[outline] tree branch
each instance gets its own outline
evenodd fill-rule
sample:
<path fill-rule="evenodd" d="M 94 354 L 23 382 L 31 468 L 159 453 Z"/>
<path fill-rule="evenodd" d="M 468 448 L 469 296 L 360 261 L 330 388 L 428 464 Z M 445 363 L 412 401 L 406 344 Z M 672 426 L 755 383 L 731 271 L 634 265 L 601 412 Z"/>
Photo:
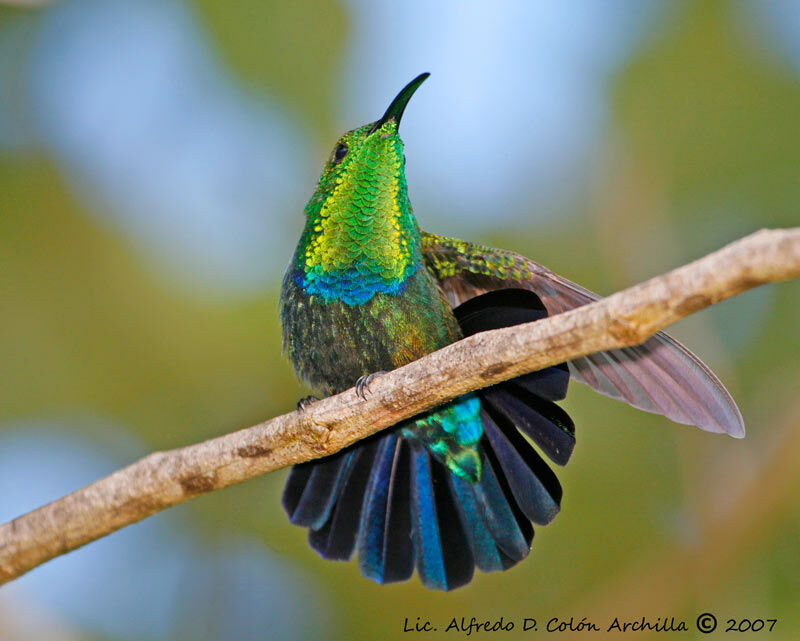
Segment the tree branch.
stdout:
<path fill-rule="evenodd" d="M 246 429 L 172 451 L 157 452 L 56 501 L 0 526 L 0 585 L 51 559 L 194 496 L 232 485 L 282 467 L 334 453 L 351 443 L 467 392 L 587 354 L 641 343 L 655 332 L 685 316 L 758 285 L 800 277 L 800 228 L 759 231 L 697 261 L 583 307 L 539 321 L 474 335 L 376 379 L 370 385 L 371 394 L 363 401 L 352 389 L 312 404 L 307 410 L 283 415 Z"/>

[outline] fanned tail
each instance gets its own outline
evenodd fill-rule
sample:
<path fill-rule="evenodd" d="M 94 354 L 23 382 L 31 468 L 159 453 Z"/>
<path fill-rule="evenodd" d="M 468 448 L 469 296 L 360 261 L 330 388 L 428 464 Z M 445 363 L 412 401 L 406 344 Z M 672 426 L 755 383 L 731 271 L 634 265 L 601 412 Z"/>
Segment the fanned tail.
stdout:
<path fill-rule="evenodd" d="M 565 412 L 554 403 L 566 395 L 569 373 L 565 364 L 534 372 L 478 392 L 483 433 L 478 444 L 481 466 L 480 480 L 472 482 L 452 472 L 438 455 L 417 439 L 403 435 L 413 430 L 412 421 L 359 442 L 333 456 L 295 466 L 289 474 L 282 501 L 292 523 L 309 528 L 309 544 L 325 559 L 347 560 L 357 551 L 361 574 L 381 584 L 410 579 L 415 567 L 423 584 L 430 589 L 451 590 L 471 582 L 475 567 L 485 572 L 509 569 L 528 555 L 534 534 L 532 523 L 545 526 L 559 512 L 562 489 L 554 473 L 524 436 L 528 437 L 550 461 L 563 466 L 574 448 L 574 425 Z M 471 299 L 454 311 L 465 335 L 543 318 L 548 314 L 538 297 L 529 290 L 498 290 Z"/>

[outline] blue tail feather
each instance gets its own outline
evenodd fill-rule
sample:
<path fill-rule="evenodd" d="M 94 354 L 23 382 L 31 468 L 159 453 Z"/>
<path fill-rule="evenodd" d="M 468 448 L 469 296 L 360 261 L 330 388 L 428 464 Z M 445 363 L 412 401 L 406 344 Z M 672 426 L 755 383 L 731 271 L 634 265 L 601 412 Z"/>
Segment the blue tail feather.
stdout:
<path fill-rule="evenodd" d="M 384 557 L 383 559 L 385 523 L 392 467 L 398 440 L 394 432 L 383 438 L 380 442 L 365 494 L 358 539 L 358 548 L 359 564 L 362 574 L 380 583 L 383 583 Z"/>
<path fill-rule="evenodd" d="M 456 497 L 456 501 L 465 531 L 467 535 L 477 568 L 484 572 L 490 572 L 504 569 L 503 560 L 498 545 L 487 526 L 486 517 L 476 498 L 473 484 L 455 475 L 448 475 L 452 490 Z"/>
<path fill-rule="evenodd" d="M 426 451 L 415 448 L 412 452 L 411 499 L 412 521 L 415 525 L 414 534 L 414 546 L 420 578 L 426 587 L 443 590 L 447 589 L 444 561 L 441 550 L 441 543 L 430 469 L 431 463 L 430 457 Z"/>
<path fill-rule="evenodd" d="M 430 457 L 430 463 L 436 507 L 436 514 L 439 524 L 440 546 L 445 569 L 446 589 L 451 590 L 469 583 L 473 578 L 475 563 L 471 547 L 457 507 L 457 498 L 453 493 L 447 478 L 453 475 L 446 466 L 440 464 L 434 459 Z"/>

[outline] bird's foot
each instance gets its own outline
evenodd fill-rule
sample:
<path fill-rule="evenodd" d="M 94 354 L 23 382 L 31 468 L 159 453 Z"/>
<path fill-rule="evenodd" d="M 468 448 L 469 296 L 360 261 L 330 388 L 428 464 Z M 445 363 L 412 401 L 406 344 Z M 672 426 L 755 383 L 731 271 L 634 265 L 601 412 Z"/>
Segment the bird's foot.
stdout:
<path fill-rule="evenodd" d="M 296 407 L 297 411 L 303 412 L 312 404 L 320 399 L 312 395 L 308 395 L 298 400 Z"/>
<path fill-rule="evenodd" d="M 360 377 L 354 385 L 356 394 L 364 400 L 366 400 L 366 394 L 369 390 L 370 383 L 377 377 L 388 372 L 384 371 L 377 371 Z"/>

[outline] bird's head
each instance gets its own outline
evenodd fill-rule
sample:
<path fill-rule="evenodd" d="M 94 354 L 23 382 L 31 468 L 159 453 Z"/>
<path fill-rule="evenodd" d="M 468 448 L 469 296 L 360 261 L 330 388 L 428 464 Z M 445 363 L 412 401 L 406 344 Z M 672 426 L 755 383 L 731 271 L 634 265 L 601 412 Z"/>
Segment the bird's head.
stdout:
<path fill-rule="evenodd" d="M 370 273 L 382 282 L 375 286 L 381 291 L 392 291 L 415 269 L 419 261 L 419 231 L 409 203 L 405 176 L 403 144 L 398 133 L 399 124 L 409 99 L 429 74 L 424 72 L 406 85 L 395 98 L 380 119 L 344 134 L 337 142 L 324 168 L 315 192 L 305 208 L 307 220 L 297 253 L 298 267 L 305 273 L 304 280 L 306 284 L 319 277 L 326 279 L 358 273 L 360 278 Z"/>
<path fill-rule="evenodd" d="M 316 190 L 308 205 L 321 204 L 332 199 L 328 206 L 346 202 L 357 196 L 372 195 L 378 192 L 391 190 L 395 181 L 404 180 L 404 147 L 399 135 L 399 125 L 407 104 L 413 94 L 430 74 L 424 72 L 407 84 L 394 99 L 382 117 L 378 120 L 345 133 L 336 143 L 325 165 Z M 375 199 L 367 197 L 368 202 Z"/>

